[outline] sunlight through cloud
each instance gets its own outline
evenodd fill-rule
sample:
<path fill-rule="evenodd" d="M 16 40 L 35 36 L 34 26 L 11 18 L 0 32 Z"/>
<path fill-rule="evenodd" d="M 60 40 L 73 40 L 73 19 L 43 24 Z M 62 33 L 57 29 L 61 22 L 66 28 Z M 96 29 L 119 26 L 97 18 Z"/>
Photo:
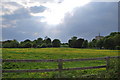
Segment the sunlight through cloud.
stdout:
<path fill-rule="evenodd" d="M 73 14 L 73 10 L 74 8 L 83 6 L 90 2 L 92 0 L 65 0 L 61 2 L 60 2 L 57 0 L 54 1 L 56 2 L 52 3 L 48 3 L 50 2 L 43 4 L 42 5 L 48 8 L 42 13 L 35 13 L 37 14 L 31 13 L 32 16 L 41 16 L 45 17 L 40 20 L 41 22 L 45 22 L 49 25 L 56 25 L 62 23 L 66 13 L 70 13 L 72 15 Z"/>

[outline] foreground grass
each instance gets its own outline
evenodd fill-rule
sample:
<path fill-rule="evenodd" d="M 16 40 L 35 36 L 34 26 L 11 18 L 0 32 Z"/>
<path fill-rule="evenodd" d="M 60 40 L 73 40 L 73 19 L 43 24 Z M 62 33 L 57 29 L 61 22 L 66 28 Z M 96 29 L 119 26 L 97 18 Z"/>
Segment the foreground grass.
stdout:
<path fill-rule="evenodd" d="M 107 50 L 89 49 L 84 49 L 66 48 L 10 48 L 3 48 L 2 51 L 2 55 L 3 59 L 67 59 L 84 58 L 94 58 L 99 57 L 114 56 L 118 56 L 118 50 Z M 57 66 L 58 64 L 54 62 L 50 62 L 46 63 L 45 62 L 39 63 L 31 63 L 33 62 L 25 63 L 10 63 L 6 62 L 8 63 L 3 63 L 3 69 L 48 69 L 57 68 Z M 45 72 L 43 73 L 3 73 L 3 77 L 8 78 L 45 78 L 58 77 L 59 72 Z M 83 70 L 71 71 L 64 71 L 63 74 L 64 76 L 62 77 L 72 77 L 72 78 L 76 77 L 80 77 L 80 75 L 95 74 L 99 74 L 101 72 L 105 72 L 106 70 L 105 68 L 102 68 L 98 69 Z M 106 62 L 102 60 L 100 61 L 87 61 L 69 62 L 65 62 L 63 67 L 65 68 L 82 67 L 92 66 L 105 65 L 106 63 Z"/>

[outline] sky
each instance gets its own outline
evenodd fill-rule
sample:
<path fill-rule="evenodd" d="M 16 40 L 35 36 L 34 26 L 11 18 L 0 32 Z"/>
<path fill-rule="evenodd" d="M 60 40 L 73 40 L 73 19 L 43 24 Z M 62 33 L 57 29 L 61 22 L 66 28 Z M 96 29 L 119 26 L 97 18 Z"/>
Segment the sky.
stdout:
<path fill-rule="evenodd" d="M 79 38 L 83 38 L 88 40 L 90 41 L 91 40 L 100 33 L 102 37 L 110 34 L 111 32 L 115 32 L 118 31 L 118 0 L 116 0 L 109 2 L 108 0 L 104 1 L 86 0 L 33 0 L 23 0 L 25 1 L 19 0 L 10 0 L 12 1 L 5 0 L 4 2 L 0 3 L 1 7 L 0 14 L 1 29 L 0 27 L 1 32 L 0 33 L 2 34 L 0 38 L 0 40 L 8 40 L 15 39 L 19 41 L 22 41 L 26 39 L 34 40 L 40 37 L 44 39 L 46 35 L 52 39 L 60 39 L 62 43 L 63 42 L 67 42 L 71 37 L 76 36 Z"/>

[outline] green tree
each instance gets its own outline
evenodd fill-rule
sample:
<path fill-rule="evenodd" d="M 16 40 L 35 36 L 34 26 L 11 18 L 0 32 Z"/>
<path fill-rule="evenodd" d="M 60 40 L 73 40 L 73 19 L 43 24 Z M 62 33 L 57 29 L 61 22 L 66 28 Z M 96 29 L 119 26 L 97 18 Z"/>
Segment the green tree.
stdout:
<path fill-rule="evenodd" d="M 120 45 L 120 32 L 111 32 L 110 35 L 109 35 L 105 37 L 104 38 L 104 45 L 103 43 L 104 48 L 109 49 L 119 49 Z"/>
<path fill-rule="evenodd" d="M 35 41 L 32 41 L 32 46 L 33 48 L 37 48 L 37 40 L 33 40 Z"/>
<path fill-rule="evenodd" d="M 20 42 L 20 47 L 23 48 L 29 48 L 33 47 L 32 41 L 28 40 L 30 39 L 25 39 L 27 40 Z"/>
<path fill-rule="evenodd" d="M 81 48 L 84 41 L 84 39 L 80 38 L 78 40 L 76 36 L 73 36 L 70 40 L 69 38 L 68 44 L 69 42 L 69 47 L 76 48 Z"/>
<path fill-rule="evenodd" d="M 23 41 L 25 42 L 32 42 L 28 39 L 27 39 L 25 40 Z"/>
<path fill-rule="evenodd" d="M 96 44 L 97 48 L 102 49 L 104 41 L 104 39 L 99 39 L 101 40 L 98 40 Z"/>
<path fill-rule="evenodd" d="M 92 45 L 95 49 L 96 47 L 96 45 L 97 41 L 98 40 L 94 39 L 92 41 Z"/>
<path fill-rule="evenodd" d="M 12 40 L 10 44 L 11 48 L 18 48 L 19 46 L 19 42 L 18 41 L 14 39 L 15 40 Z"/>
<path fill-rule="evenodd" d="M 47 47 L 52 47 L 52 43 L 50 38 L 46 38 L 45 41 Z"/>
<path fill-rule="evenodd" d="M 2 45 L 3 45 L 3 48 L 18 48 L 19 46 L 19 42 L 18 41 L 14 39 L 15 40 L 10 40 L 4 41 Z"/>
<path fill-rule="evenodd" d="M 88 48 L 88 40 L 85 40 L 82 45 L 83 48 Z"/>
<path fill-rule="evenodd" d="M 42 38 L 38 38 L 36 41 L 37 46 L 38 45 L 41 45 L 43 41 L 43 39 Z"/>
<path fill-rule="evenodd" d="M 114 36 L 120 34 L 120 32 L 111 32 L 109 36 Z"/>
<path fill-rule="evenodd" d="M 37 40 L 32 41 L 32 47 L 36 48 L 40 48 L 42 46 L 43 40 L 42 38 L 37 38 Z"/>
<path fill-rule="evenodd" d="M 54 39 L 52 42 L 52 46 L 55 47 L 60 47 L 61 43 L 59 39 Z"/>
<path fill-rule="evenodd" d="M 38 47 L 42 48 L 46 48 L 47 47 L 46 43 L 42 43 L 41 46 Z"/>
<path fill-rule="evenodd" d="M 68 43 L 69 47 L 72 47 L 72 40 L 69 40 Z"/>
<path fill-rule="evenodd" d="M 90 48 L 93 48 L 92 42 L 91 40 L 88 44 L 89 49 Z"/>
<path fill-rule="evenodd" d="M 79 38 L 76 42 L 74 47 L 77 48 L 82 48 L 82 47 L 84 40 L 85 39 Z"/>
<path fill-rule="evenodd" d="M 116 34 L 113 38 L 115 43 L 115 46 L 120 46 L 120 34 Z"/>
<path fill-rule="evenodd" d="M 11 40 L 6 40 L 8 41 L 3 41 L 2 45 L 4 49 L 5 48 L 11 48 L 11 44 L 9 44 L 13 41 Z"/>
<path fill-rule="evenodd" d="M 105 38 L 104 43 L 104 48 L 109 49 L 114 49 L 115 48 L 115 44 L 113 38 Z"/>
<path fill-rule="evenodd" d="M 31 48 L 32 47 L 32 43 L 28 42 L 27 42 L 25 43 L 24 44 L 24 48 Z"/>
<path fill-rule="evenodd" d="M 78 37 L 74 36 L 67 42 L 69 43 L 69 47 L 75 48 L 76 46 L 77 38 Z"/>

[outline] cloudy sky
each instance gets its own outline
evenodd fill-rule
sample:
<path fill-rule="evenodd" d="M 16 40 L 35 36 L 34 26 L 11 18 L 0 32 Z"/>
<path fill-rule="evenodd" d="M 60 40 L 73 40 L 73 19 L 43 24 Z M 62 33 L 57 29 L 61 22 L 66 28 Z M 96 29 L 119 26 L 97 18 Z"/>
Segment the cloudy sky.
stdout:
<path fill-rule="evenodd" d="M 104 2 L 106 1 L 101 2 L 97 2 L 89 0 L 33 0 L 26 0 L 22 1 L 20 0 L 14 1 L 14 0 L 10 2 L 6 0 L 0 4 L 2 6 L 0 14 L 0 20 L 2 23 L 1 28 L 2 26 L 2 36 L 0 39 L 4 40 L 13 39 L 17 39 L 18 41 L 22 41 L 26 39 L 34 40 L 40 37 L 44 38 L 46 36 L 50 37 L 51 39 L 55 39 L 55 38 L 59 39 L 63 42 L 67 42 L 72 36 L 76 36 L 79 38 L 83 38 L 89 40 L 93 39 L 96 35 L 97 36 L 100 32 L 102 36 L 105 36 L 112 32 L 117 31 L 118 31 L 118 4 L 117 0 L 115 1 L 117 2 Z"/>

